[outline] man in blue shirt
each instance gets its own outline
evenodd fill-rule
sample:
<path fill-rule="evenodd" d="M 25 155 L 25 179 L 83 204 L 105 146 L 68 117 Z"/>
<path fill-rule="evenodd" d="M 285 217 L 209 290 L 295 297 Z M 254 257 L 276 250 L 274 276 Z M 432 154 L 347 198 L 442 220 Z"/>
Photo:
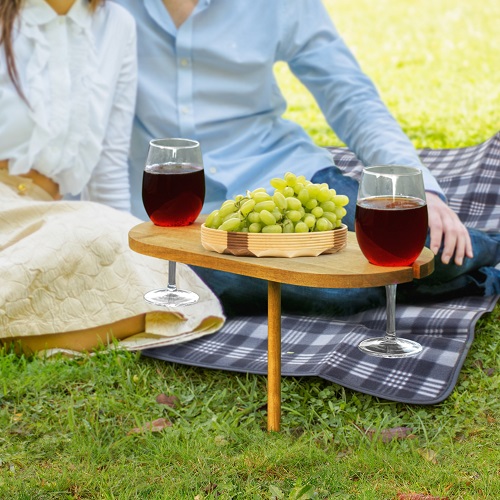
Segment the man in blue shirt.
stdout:
<path fill-rule="evenodd" d="M 452 287 L 455 293 L 482 293 L 486 290 L 500 290 L 500 273 L 494 267 L 498 261 L 499 239 L 477 230 L 468 230 L 449 207 L 436 180 L 421 163 L 413 146 L 382 102 L 373 84 L 363 72 L 335 28 L 321 0 L 114 0 L 130 10 L 137 22 L 139 59 L 139 85 L 130 159 L 130 179 L 132 187 L 132 209 L 135 215 L 147 220 L 141 197 L 142 174 L 149 140 L 162 137 L 184 137 L 199 140 L 202 147 L 207 189 L 205 213 L 219 207 L 224 200 L 258 187 L 269 187 L 269 180 L 291 170 L 315 182 L 327 182 L 340 193 L 348 195 L 351 201 L 343 221 L 353 231 L 357 183 L 334 166 L 328 150 L 317 146 L 300 126 L 282 118 L 287 105 L 274 77 L 274 63 L 284 61 L 314 96 L 331 127 L 364 164 L 402 164 L 422 168 L 426 188 L 430 235 L 427 244 L 438 257 L 435 271 L 429 278 L 418 280 L 406 290 L 408 300 L 415 300 L 418 295 L 428 298 L 446 295 Z M 385 303 L 384 288 L 335 290 L 282 285 L 282 302 L 284 311 L 313 314 L 348 314 Z M 197 272 L 221 300 L 227 314 L 249 314 L 266 310 L 267 289 L 263 281 L 197 267 Z M 489 274 L 475 273 L 484 266 L 488 268 Z M 403 287 L 398 287 L 398 298 L 403 299 Z M 461 284 L 458 291 L 455 283 L 458 278 Z"/>
<path fill-rule="evenodd" d="M 420 161 L 414 147 L 383 104 L 373 84 L 363 72 L 335 28 L 321 0 L 258 0 L 246 1 L 224 0 L 114 0 L 127 8 L 135 17 L 138 29 L 139 79 L 137 106 L 130 160 L 130 180 L 132 188 L 132 212 L 147 221 L 141 198 L 142 172 L 150 139 L 162 137 L 186 137 L 200 141 L 203 151 L 207 190 L 204 214 L 218 207 L 223 201 L 249 189 L 268 186 L 271 177 L 282 177 L 287 170 L 303 175 L 315 182 L 331 181 L 338 192 L 350 195 L 351 203 L 355 203 L 355 188 L 347 186 L 345 190 L 337 184 L 343 182 L 326 149 L 316 146 L 301 126 L 282 118 L 287 105 L 274 77 L 273 64 L 283 60 L 314 96 L 331 127 L 364 164 L 400 164 L 419 167 L 423 170 L 429 211 L 430 247 L 435 253 L 442 247 L 441 261 L 461 265 L 465 256 L 472 257 L 472 246 L 468 231 L 446 203 L 439 184 Z"/>

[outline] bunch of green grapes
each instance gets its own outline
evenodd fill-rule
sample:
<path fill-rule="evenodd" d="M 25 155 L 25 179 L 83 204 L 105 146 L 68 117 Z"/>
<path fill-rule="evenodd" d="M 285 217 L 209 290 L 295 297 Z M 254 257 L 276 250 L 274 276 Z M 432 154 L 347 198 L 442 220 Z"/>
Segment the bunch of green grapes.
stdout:
<path fill-rule="evenodd" d="M 272 196 L 263 188 L 247 191 L 246 195 L 238 195 L 233 199 L 225 201 L 218 210 L 211 212 L 205 222 L 205 226 L 210 228 L 233 232 L 266 233 L 300 233 L 331 230 L 340 227 L 342 219 L 346 213 L 345 205 L 350 201 L 346 195 L 339 195 L 325 183 L 317 184 L 311 182 L 301 175 L 297 176 L 288 171 L 283 178 L 274 178 L 269 182 L 274 189 Z"/>

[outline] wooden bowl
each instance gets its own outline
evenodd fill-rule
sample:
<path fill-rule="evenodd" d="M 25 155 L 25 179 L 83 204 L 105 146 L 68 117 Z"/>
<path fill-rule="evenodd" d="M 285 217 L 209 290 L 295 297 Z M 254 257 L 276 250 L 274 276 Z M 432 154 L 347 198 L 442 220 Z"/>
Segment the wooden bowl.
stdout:
<path fill-rule="evenodd" d="M 315 256 L 335 253 L 343 249 L 347 243 L 347 226 L 343 224 L 338 228 L 329 231 L 301 233 L 280 233 L 274 234 L 262 233 L 229 232 L 208 228 L 202 223 L 201 230 L 201 243 L 204 248 L 211 251 L 239 256 L 272 257 L 294 257 Z"/>

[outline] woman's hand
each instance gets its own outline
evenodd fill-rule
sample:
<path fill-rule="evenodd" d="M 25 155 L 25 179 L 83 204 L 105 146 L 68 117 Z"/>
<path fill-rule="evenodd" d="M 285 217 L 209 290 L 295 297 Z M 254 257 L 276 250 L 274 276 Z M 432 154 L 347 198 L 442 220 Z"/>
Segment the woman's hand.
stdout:
<path fill-rule="evenodd" d="M 456 265 L 462 265 L 465 256 L 471 258 L 473 257 L 472 245 L 469 233 L 456 214 L 439 196 L 431 192 L 426 192 L 428 211 L 430 234 L 430 248 L 436 256 L 443 243 L 443 249 L 441 259 L 444 264 L 448 264 L 454 254 L 454 261 Z"/>

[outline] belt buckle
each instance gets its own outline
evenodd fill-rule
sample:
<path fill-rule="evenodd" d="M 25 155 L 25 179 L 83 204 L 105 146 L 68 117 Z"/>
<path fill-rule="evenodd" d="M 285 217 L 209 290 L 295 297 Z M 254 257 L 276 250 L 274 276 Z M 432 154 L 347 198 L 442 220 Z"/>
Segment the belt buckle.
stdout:
<path fill-rule="evenodd" d="M 29 191 L 29 187 L 26 183 L 22 182 L 17 185 L 17 190 L 19 195 L 24 196 Z"/>

